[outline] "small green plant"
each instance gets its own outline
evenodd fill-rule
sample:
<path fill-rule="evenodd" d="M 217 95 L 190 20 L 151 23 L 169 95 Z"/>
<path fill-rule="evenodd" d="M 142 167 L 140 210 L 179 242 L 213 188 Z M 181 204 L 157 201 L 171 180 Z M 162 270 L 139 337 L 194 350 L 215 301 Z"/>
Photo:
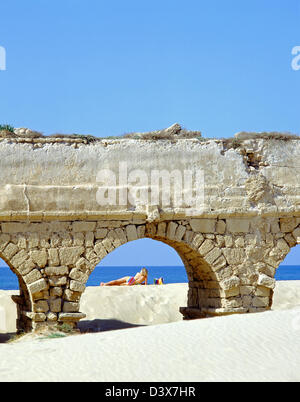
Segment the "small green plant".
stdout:
<path fill-rule="evenodd" d="M 0 131 L 7 131 L 13 133 L 14 133 L 14 127 L 10 125 L 0 125 Z"/>
<path fill-rule="evenodd" d="M 54 339 L 66 337 L 66 334 L 59 332 L 53 332 L 55 333 L 50 333 L 50 334 L 39 339 L 45 340 L 43 339 Z"/>
<path fill-rule="evenodd" d="M 70 333 L 74 332 L 74 330 L 72 326 L 66 323 L 61 323 L 63 324 L 58 324 L 56 328 L 57 328 L 57 330 L 66 334 L 67 333 L 71 334 Z"/>

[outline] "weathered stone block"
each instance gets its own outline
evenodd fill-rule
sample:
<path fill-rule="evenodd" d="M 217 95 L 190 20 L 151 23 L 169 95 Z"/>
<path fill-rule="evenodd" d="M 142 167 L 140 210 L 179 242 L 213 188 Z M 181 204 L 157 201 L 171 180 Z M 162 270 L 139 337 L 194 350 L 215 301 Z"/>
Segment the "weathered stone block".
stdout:
<path fill-rule="evenodd" d="M 191 244 L 194 234 L 194 232 L 190 230 L 187 230 L 185 233 L 184 237 L 183 239 L 185 243 L 190 244 Z M 202 234 L 201 236 L 203 237 Z M 203 240 L 204 242 L 204 237 Z"/>
<path fill-rule="evenodd" d="M 199 233 L 200 234 L 196 234 L 192 237 L 190 242 L 188 242 L 191 246 L 193 249 L 198 250 L 201 245 L 204 241 L 205 240 L 203 235 Z M 189 232 L 192 233 L 194 232 Z"/>
<path fill-rule="evenodd" d="M 109 231 L 105 228 L 99 228 L 101 229 L 97 229 L 95 233 L 95 238 L 98 239 L 104 239 L 106 236 L 108 232 Z"/>
<path fill-rule="evenodd" d="M 128 241 L 138 240 L 136 239 L 138 239 L 136 227 L 135 225 L 129 225 L 127 226 L 126 227 L 126 232 Z"/>
<path fill-rule="evenodd" d="M 49 265 L 54 266 L 58 266 L 60 263 L 59 255 L 58 253 L 58 249 L 54 248 L 50 248 L 48 249 Z"/>
<path fill-rule="evenodd" d="M 71 280 L 70 283 L 70 290 L 74 290 L 73 291 L 82 293 L 85 289 L 85 287 L 86 287 L 84 283 L 79 282 L 75 280 Z"/>
<path fill-rule="evenodd" d="M 288 254 L 290 250 L 290 248 L 286 241 L 282 238 L 278 240 L 276 246 L 286 254 Z"/>
<path fill-rule="evenodd" d="M 89 275 L 85 273 L 76 268 L 73 268 L 68 276 L 72 279 L 76 280 L 80 282 L 84 282 L 85 283 L 88 279 Z"/>
<path fill-rule="evenodd" d="M 28 253 L 24 250 L 22 250 L 20 251 L 12 257 L 10 263 L 11 261 L 12 266 L 16 267 L 17 268 L 23 264 L 28 258 Z"/>
<path fill-rule="evenodd" d="M 45 267 L 47 264 L 48 259 L 48 255 L 46 250 L 34 250 L 30 252 L 30 256 L 32 260 L 35 264 L 41 268 Z"/>
<path fill-rule="evenodd" d="M 211 264 L 214 271 L 218 271 L 222 268 L 224 268 L 227 264 L 225 257 L 222 255 L 219 257 L 212 263 Z"/>
<path fill-rule="evenodd" d="M 231 248 L 233 245 L 233 236 L 231 235 L 226 235 L 225 237 L 224 235 L 225 247 L 227 248 Z"/>
<path fill-rule="evenodd" d="M 46 280 L 43 278 L 36 281 L 28 285 L 29 292 L 30 291 L 33 295 L 44 290 L 48 288 L 48 284 Z"/>
<path fill-rule="evenodd" d="M 216 232 L 219 234 L 224 234 L 226 230 L 226 225 L 225 221 L 222 220 L 218 220 L 216 226 Z"/>
<path fill-rule="evenodd" d="M 287 243 L 289 247 L 294 247 L 297 243 L 297 242 L 294 237 L 291 233 L 287 233 L 284 237 L 284 239 Z M 273 247 L 273 244 L 272 245 Z"/>
<path fill-rule="evenodd" d="M 224 248 L 225 244 L 225 241 L 224 236 L 220 235 L 216 235 L 216 242 L 218 247 L 220 248 Z"/>
<path fill-rule="evenodd" d="M 272 236 L 275 236 L 271 233 L 266 233 L 266 246 L 269 247 L 273 247 L 274 245 L 274 237 Z"/>
<path fill-rule="evenodd" d="M 297 226 L 297 222 L 296 218 L 292 217 L 290 218 L 281 218 L 280 221 L 280 228 L 282 232 L 292 232 Z"/>
<path fill-rule="evenodd" d="M 84 232 L 77 232 L 73 234 L 73 245 L 76 246 L 83 246 L 85 242 L 85 236 Z"/>
<path fill-rule="evenodd" d="M 61 297 L 63 293 L 63 291 L 61 287 L 51 287 L 50 290 L 50 297 Z"/>
<path fill-rule="evenodd" d="M 268 307 L 269 305 L 269 297 L 262 297 L 254 296 L 252 301 L 252 305 L 255 307 Z"/>
<path fill-rule="evenodd" d="M 19 250 L 19 249 L 15 244 L 11 243 L 9 243 L 5 248 L 3 252 L 3 256 L 8 260 L 10 260 Z"/>
<path fill-rule="evenodd" d="M 5 247 L 6 247 L 10 240 L 10 235 L 6 234 L 0 234 L 0 251 L 3 251 Z"/>
<path fill-rule="evenodd" d="M 216 220 L 214 219 L 191 219 L 190 222 L 190 224 L 194 232 L 207 233 L 214 233 L 216 229 Z"/>
<path fill-rule="evenodd" d="M 91 232 L 95 230 L 96 226 L 96 222 L 89 222 L 80 221 L 76 222 L 73 222 L 72 226 L 72 230 L 75 232 Z"/>
<path fill-rule="evenodd" d="M 245 252 L 243 249 L 235 248 L 237 249 L 226 248 L 224 249 L 222 249 L 224 255 L 228 263 L 228 264 L 233 265 L 241 264 L 244 261 L 245 257 Z"/>
<path fill-rule="evenodd" d="M 267 297 L 269 298 L 271 291 L 271 289 L 263 286 L 257 286 L 257 288 L 255 290 L 254 295 L 257 296 L 263 297 Z"/>
<path fill-rule="evenodd" d="M 79 303 L 73 302 L 71 302 L 65 301 L 63 305 L 63 312 L 68 313 L 79 312 L 79 307 L 80 309 Z"/>
<path fill-rule="evenodd" d="M 257 281 L 258 285 L 259 285 L 263 286 L 267 288 L 274 289 L 275 287 L 276 282 L 275 279 L 268 276 L 264 274 L 260 274 Z"/>
<path fill-rule="evenodd" d="M 108 253 L 109 253 L 114 250 L 115 247 L 114 246 L 112 243 L 111 239 L 107 237 L 102 241 L 102 244 L 106 250 L 107 252 Z"/>
<path fill-rule="evenodd" d="M 107 254 L 107 252 L 105 248 L 102 244 L 102 242 L 96 242 L 94 249 L 99 259 L 103 259 Z"/>
<path fill-rule="evenodd" d="M 82 272 L 89 273 L 93 268 L 93 267 L 89 262 L 88 260 L 82 257 L 77 261 L 76 266 L 76 268 L 82 271 Z"/>
<path fill-rule="evenodd" d="M 137 226 L 137 235 L 139 239 L 144 238 L 145 236 L 145 225 L 139 225 L 141 226 Z M 123 241 L 122 244 L 124 244 Z"/>
<path fill-rule="evenodd" d="M 58 276 L 67 275 L 69 271 L 67 266 L 55 266 L 53 267 L 46 267 L 45 270 L 46 275 L 51 276 Z"/>
<path fill-rule="evenodd" d="M 61 245 L 61 240 L 58 234 L 54 233 L 51 237 L 50 241 L 50 245 L 52 248 L 56 248 Z"/>
<path fill-rule="evenodd" d="M 180 241 L 183 237 L 185 233 L 186 229 L 186 227 L 182 225 L 179 225 L 176 230 L 175 235 L 175 240 Z"/>
<path fill-rule="evenodd" d="M 200 255 L 203 256 L 204 256 L 210 252 L 214 247 L 214 242 L 212 240 L 208 239 L 207 238 L 199 248 L 198 250 Z"/>
<path fill-rule="evenodd" d="M 157 229 L 157 236 L 161 237 L 165 237 L 166 235 L 166 228 L 167 226 L 166 222 L 160 222 L 159 224 L 158 222 Z"/>
<path fill-rule="evenodd" d="M 255 288 L 254 286 L 244 285 L 242 286 L 240 286 L 240 291 L 241 295 L 250 295 L 254 294 Z"/>
<path fill-rule="evenodd" d="M 78 302 L 80 300 L 81 294 L 80 292 L 73 291 L 69 289 L 65 289 L 64 294 L 64 300 L 70 301 L 74 301 Z"/>
<path fill-rule="evenodd" d="M 293 234 L 293 236 L 295 239 L 298 245 L 299 243 L 300 245 L 300 227 L 299 227 L 295 229 L 292 234 Z"/>
<path fill-rule="evenodd" d="M 34 312 L 43 313 L 48 312 L 49 308 L 48 302 L 45 300 L 40 300 L 33 303 L 33 310 Z"/>
<path fill-rule="evenodd" d="M 251 295 L 244 295 L 242 298 L 242 303 L 243 307 L 250 307 L 252 306 L 252 302 L 253 298 Z"/>
<path fill-rule="evenodd" d="M 66 285 L 67 281 L 67 278 L 64 276 L 61 277 L 57 276 L 53 276 L 49 277 L 49 285 L 55 287 L 59 286 L 63 286 Z"/>
<path fill-rule="evenodd" d="M 39 280 L 42 276 L 39 270 L 37 269 L 33 269 L 31 272 L 23 277 L 25 282 L 25 283 L 30 284 Z"/>
<path fill-rule="evenodd" d="M 250 226 L 250 222 L 248 219 L 238 218 L 234 218 L 230 219 L 227 219 L 226 222 L 227 226 L 227 230 L 232 233 L 248 233 L 249 231 Z"/>
<path fill-rule="evenodd" d="M 72 265 L 76 264 L 76 263 L 80 257 L 84 252 L 84 247 L 78 246 L 74 246 L 76 247 L 69 247 L 61 248 L 59 251 L 60 261 L 62 265 Z"/>
<path fill-rule="evenodd" d="M 51 312 L 56 313 L 61 312 L 62 301 L 61 298 L 57 298 L 53 299 L 50 299 L 49 305 L 50 303 L 50 308 Z"/>
<path fill-rule="evenodd" d="M 28 259 L 18 267 L 18 270 L 21 275 L 25 275 L 27 274 L 36 266 L 34 262 L 30 259 Z"/>
<path fill-rule="evenodd" d="M 222 252 L 221 251 L 218 247 L 213 248 L 208 254 L 206 254 L 204 258 L 207 263 L 210 264 L 211 264 L 216 261 L 217 258 L 221 256 Z"/>
<path fill-rule="evenodd" d="M 271 232 L 274 234 L 278 233 L 279 231 L 280 233 L 279 221 L 277 220 L 272 222 L 271 223 Z"/>
<path fill-rule="evenodd" d="M 47 249 L 51 247 L 50 242 L 49 235 L 45 234 L 42 233 L 40 236 L 40 247 L 43 248 Z"/>
<path fill-rule="evenodd" d="M 239 287 L 235 287 L 227 290 L 220 290 L 219 295 L 220 293 L 220 297 L 228 298 L 231 297 L 235 297 L 240 295 L 240 291 Z"/>
<path fill-rule="evenodd" d="M 175 239 L 175 236 L 176 230 L 178 226 L 178 224 L 174 222 L 173 223 L 172 221 L 168 223 L 167 228 L 167 238 L 173 240 Z"/>
<path fill-rule="evenodd" d="M 39 247 L 40 240 L 39 239 L 39 233 L 34 232 L 32 233 L 28 233 L 27 242 L 30 249 L 34 248 Z"/>
<path fill-rule="evenodd" d="M 85 246 L 88 247 L 93 247 L 94 245 L 94 233 L 92 232 L 86 232 L 85 235 Z"/>
<path fill-rule="evenodd" d="M 25 235 L 20 234 L 17 238 L 18 238 L 17 244 L 20 250 L 21 249 L 26 249 L 27 247 L 27 241 Z"/>
<path fill-rule="evenodd" d="M 81 319 L 86 317 L 86 314 L 82 313 L 78 312 L 80 313 L 59 313 L 58 320 L 59 321 L 67 322 L 69 321 L 71 322 L 78 321 Z"/>
<path fill-rule="evenodd" d="M 125 233 L 123 229 L 121 228 L 117 228 L 113 231 L 115 231 L 116 237 L 120 240 L 121 244 L 123 244 L 127 243 L 127 238 Z"/>
<path fill-rule="evenodd" d="M 56 322 L 57 320 L 57 314 L 56 314 L 52 312 L 48 312 L 46 315 L 46 320 L 50 322 Z"/>
<path fill-rule="evenodd" d="M 243 298 L 239 297 L 232 297 L 234 298 L 227 299 L 225 298 L 221 299 L 222 305 L 222 307 L 227 308 L 238 308 L 243 306 Z"/>
<path fill-rule="evenodd" d="M 220 285 L 222 289 L 227 290 L 237 287 L 240 283 L 240 279 L 236 276 L 232 276 L 231 278 L 226 279 L 222 281 L 221 281 Z"/>
<path fill-rule="evenodd" d="M 245 244 L 244 239 L 243 237 L 237 237 L 235 240 L 234 245 L 235 243 L 235 247 L 239 248 L 243 248 Z"/>
<path fill-rule="evenodd" d="M 46 316 L 45 313 L 29 312 L 24 312 L 23 314 L 30 319 L 36 322 L 42 322 L 46 320 Z"/>
<path fill-rule="evenodd" d="M 8 222 L 6 223 L 2 223 L 2 229 L 3 233 L 18 233 L 27 232 L 29 227 L 25 224 L 20 222 Z"/>
<path fill-rule="evenodd" d="M 64 232 L 60 234 L 61 240 L 61 246 L 64 247 L 71 247 L 73 244 L 73 240 L 71 234 L 67 232 Z"/>

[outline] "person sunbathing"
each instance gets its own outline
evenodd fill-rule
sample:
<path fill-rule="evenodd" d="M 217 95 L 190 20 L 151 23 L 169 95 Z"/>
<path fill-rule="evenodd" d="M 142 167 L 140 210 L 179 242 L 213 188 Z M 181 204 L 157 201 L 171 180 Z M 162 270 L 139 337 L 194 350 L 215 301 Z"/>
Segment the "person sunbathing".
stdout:
<path fill-rule="evenodd" d="M 148 272 L 146 268 L 142 268 L 140 272 L 137 272 L 135 276 L 126 276 L 106 283 L 102 282 L 101 281 L 100 286 L 131 286 L 140 284 L 144 284 L 147 285 Z"/>

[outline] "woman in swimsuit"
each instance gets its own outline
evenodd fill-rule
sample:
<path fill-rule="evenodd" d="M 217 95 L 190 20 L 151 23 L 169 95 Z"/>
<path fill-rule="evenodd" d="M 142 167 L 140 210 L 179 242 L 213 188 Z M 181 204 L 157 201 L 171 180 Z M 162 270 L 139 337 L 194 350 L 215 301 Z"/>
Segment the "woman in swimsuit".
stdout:
<path fill-rule="evenodd" d="M 146 268 L 142 268 L 140 272 L 137 272 L 135 276 L 134 277 L 128 276 L 126 276 L 122 278 L 108 282 L 107 283 L 101 282 L 100 286 L 130 286 L 139 284 L 143 284 L 147 285 L 147 282 L 148 272 Z"/>

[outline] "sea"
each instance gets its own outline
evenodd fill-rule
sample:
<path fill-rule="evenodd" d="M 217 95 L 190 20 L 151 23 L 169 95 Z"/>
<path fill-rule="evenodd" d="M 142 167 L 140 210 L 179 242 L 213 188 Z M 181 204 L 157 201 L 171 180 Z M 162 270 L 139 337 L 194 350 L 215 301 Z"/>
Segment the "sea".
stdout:
<path fill-rule="evenodd" d="M 134 276 L 136 272 L 140 271 L 141 266 L 97 266 L 88 279 L 87 286 L 98 286 L 102 282 L 106 282 L 126 276 Z M 155 279 L 162 278 L 165 284 L 178 283 L 187 283 L 188 281 L 185 269 L 183 266 L 147 266 L 148 272 L 148 284 L 153 284 Z M 0 289 L 5 290 L 15 290 L 19 289 L 17 277 L 8 267 L 0 267 Z M 281 265 L 277 270 L 275 276 L 275 280 L 300 280 L 300 265 Z"/>

